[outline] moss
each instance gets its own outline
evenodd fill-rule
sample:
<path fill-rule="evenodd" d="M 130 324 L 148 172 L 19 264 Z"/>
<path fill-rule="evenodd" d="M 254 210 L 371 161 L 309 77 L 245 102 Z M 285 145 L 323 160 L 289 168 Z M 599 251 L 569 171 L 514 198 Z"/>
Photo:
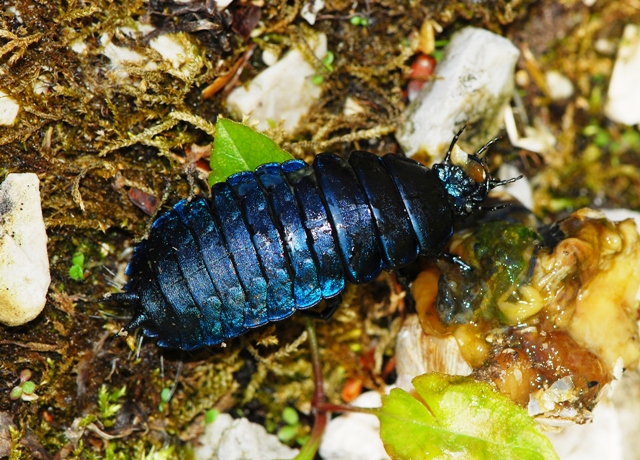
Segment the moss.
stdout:
<path fill-rule="evenodd" d="M 304 1 L 268 1 L 260 9 L 263 35 L 255 40 L 234 31 L 233 20 L 246 5 L 234 5 L 225 13 L 181 12 L 173 2 L 89 0 L 83 2 L 7 0 L 0 18 L 0 88 L 22 105 L 17 124 L 0 129 L 0 178 L 11 172 L 36 172 L 40 179 L 43 208 L 48 234 L 52 285 L 43 315 L 28 325 L 13 329 L 1 327 L 0 381 L 17 382 L 25 365 L 32 371 L 38 400 L 27 402 L 8 398 L 13 384 L 0 388 L 0 411 L 14 415 L 15 439 L 27 439 L 28 427 L 37 443 L 17 444 L 12 458 L 29 458 L 32 448 L 75 458 L 120 458 L 161 452 L 167 439 L 177 444 L 173 457 L 189 456 L 183 442 L 197 436 L 205 411 L 214 408 L 238 412 L 276 427 L 285 404 L 308 414 L 312 385 L 301 321 L 296 317 L 215 348 L 188 354 L 158 349 L 152 341 L 115 335 L 129 321 L 131 311 L 99 301 L 104 294 L 117 288 L 132 244 L 144 236 L 151 219 L 128 198 L 132 188 L 156 197 L 163 208 L 193 193 L 208 191 L 189 152 L 192 144 L 208 145 L 213 137 L 212 123 L 224 110 L 226 87 L 209 100 L 201 98 L 201 90 L 257 44 L 237 83 L 243 84 L 264 68 L 262 49 L 304 44 L 306 24 L 298 15 Z M 327 0 L 313 28 L 326 33 L 334 59 L 329 70 L 319 62 L 323 94 L 296 134 L 288 137 L 275 128 L 270 135 L 299 158 L 309 159 L 319 150 L 341 153 L 360 148 L 382 153 L 400 150 L 392 136 L 406 104 L 402 91 L 409 75 L 410 37 L 427 17 L 442 25 L 441 40 L 465 25 L 483 26 L 531 47 L 540 69 L 560 69 L 576 83 L 576 96 L 564 102 L 551 102 L 533 81 L 519 89 L 527 112 L 547 126 L 557 140 L 556 149 L 542 157 L 519 151 L 516 160 L 535 181 L 536 207 L 547 217 L 598 199 L 605 205 L 640 207 L 637 131 L 608 124 L 600 112 L 613 57 L 599 54 L 592 45 L 597 38 L 615 38 L 622 25 L 639 14 L 623 1 L 599 2 L 589 9 L 576 1 L 559 5 L 545 1 L 445 2 L 389 1 L 362 3 Z M 318 326 L 329 400 L 337 403 L 346 378 L 360 379 L 367 388 L 383 387 L 382 368 L 389 358 L 404 304 L 391 277 L 385 275 L 373 284 L 346 292 L 343 305 L 332 321 Z M 100 424 L 99 396 L 103 383 L 110 389 L 127 387 L 111 429 L 124 436 L 107 442 L 90 430 L 71 443 L 64 430 L 92 416 Z M 147 46 L 150 37 L 131 37 L 121 31 L 148 17 L 159 33 L 173 33 L 192 57 L 180 73 Z M 102 36 L 138 53 L 157 67 L 128 63 L 115 70 L 103 52 Z M 568 38 L 558 41 L 551 27 L 538 34 L 547 10 L 557 12 Z M 68 273 L 74 252 L 85 254 L 84 282 L 71 281 Z M 357 98 L 366 110 L 357 116 L 343 115 L 346 97 Z M 161 392 L 177 383 L 176 391 L 160 412 Z M 208 22 L 209 29 L 193 31 L 194 14 Z M 350 17 L 366 18 L 366 24 L 351 26 Z M 21 12 L 20 22 L 7 8 Z M 495 150 L 506 150 L 504 140 Z"/>

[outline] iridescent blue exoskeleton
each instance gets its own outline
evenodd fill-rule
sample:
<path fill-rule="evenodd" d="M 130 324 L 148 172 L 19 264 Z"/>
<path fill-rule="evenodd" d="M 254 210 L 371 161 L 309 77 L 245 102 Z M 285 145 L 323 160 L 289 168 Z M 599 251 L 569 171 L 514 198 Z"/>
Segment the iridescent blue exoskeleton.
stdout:
<path fill-rule="evenodd" d="M 343 290 L 346 283 L 368 283 L 384 270 L 400 268 L 414 261 L 421 255 L 438 255 L 451 236 L 454 224 L 479 208 L 492 188 L 515 180 L 500 181 L 492 178 L 480 156 L 491 142 L 461 165 L 451 164 L 451 153 L 459 133 L 454 139 L 444 161 L 430 169 L 410 159 L 396 155 L 377 156 L 363 151 L 353 152 L 347 160 L 333 154 L 319 154 L 311 166 L 300 160 L 260 165 L 255 172 L 241 172 L 214 186 L 210 198 L 198 197 L 181 201 L 154 222 L 147 239 L 138 244 L 126 272 L 130 279 L 123 293 L 111 295 L 110 299 L 130 303 L 134 309 L 134 317 L 127 329 L 141 327 L 145 335 L 158 338 L 158 345 L 188 350 L 215 344 L 239 336 L 249 329 L 288 317 L 296 311 L 311 308 L 322 300 L 336 298 Z"/>

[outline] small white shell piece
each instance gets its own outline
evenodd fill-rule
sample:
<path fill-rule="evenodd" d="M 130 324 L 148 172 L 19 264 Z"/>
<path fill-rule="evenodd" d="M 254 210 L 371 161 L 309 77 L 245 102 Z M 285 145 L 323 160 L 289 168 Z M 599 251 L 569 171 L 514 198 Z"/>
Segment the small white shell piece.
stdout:
<path fill-rule="evenodd" d="M 10 326 L 22 325 L 36 318 L 45 306 L 46 296 L 50 282 L 49 265 L 47 251 L 47 237 L 41 209 L 38 177 L 32 173 L 9 174 L 0 187 L 0 323 Z"/>

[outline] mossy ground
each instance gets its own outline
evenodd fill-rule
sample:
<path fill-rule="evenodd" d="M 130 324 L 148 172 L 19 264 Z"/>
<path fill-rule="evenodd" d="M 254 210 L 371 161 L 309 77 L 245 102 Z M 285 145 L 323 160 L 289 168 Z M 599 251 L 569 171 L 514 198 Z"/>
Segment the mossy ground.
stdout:
<path fill-rule="evenodd" d="M 184 443 L 201 433 L 205 410 L 215 408 L 263 422 L 272 431 L 282 424 L 280 413 L 284 405 L 308 412 L 312 391 L 311 370 L 302 321 L 296 317 L 211 349 L 187 353 L 159 349 L 152 341 L 115 335 L 131 317 L 127 310 L 99 301 L 104 294 L 114 290 L 134 242 L 144 236 L 151 219 L 129 199 L 134 192 L 151 195 L 167 206 L 192 193 L 206 192 L 193 152 L 212 142 L 210 125 L 225 109 L 226 88 L 206 100 L 200 92 L 255 47 L 239 79 L 246 82 L 265 67 L 259 56 L 265 47 L 284 49 L 303 40 L 307 25 L 299 14 L 304 1 L 236 1 L 226 13 L 198 11 L 210 27 L 194 32 L 194 14 L 179 13 L 172 1 L 117 1 L 7 0 L 0 18 L 0 88 L 22 106 L 16 125 L 0 128 L 0 180 L 11 172 L 36 172 L 41 180 L 42 205 L 48 234 L 52 282 L 45 309 L 38 319 L 20 328 L 0 327 L 0 414 L 12 422 L 9 441 L 0 439 L 0 455 L 10 452 L 11 458 L 81 458 L 188 457 Z M 330 70 L 318 63 L 324 93 L 294 136 L 286 136 L 276 128 L 270 134 L 286 149 L 305 160 L 322 149 L 340 153 L 359 148 L 381 153 L 400 150 L 392 135 L 406 105 L 402 90 L 406 86 L 411 58 L 410 38 L 429 17 L 444 27 L 438 40 L 467 25 L 487 28 L 512 39 L 522 50 L 529 49 L 532 57 L 520 59 L 518 93 L 531 123 L 542 125 L 559 141 L 548 155 L 511 149 L 504 138 L 494 149 L 492 162 L 515 161 L 534 184 L 536 211 L 545 221 L 592 202 L 613 207 L 640 208 L 638 157 L 640 136 L 635 128 L 625 128 L 604 119 L 602 107 L 615 56 L 599 53 L 593 45 L 597 39 L 617 40 L 627 22 L 640 22 L 640 11 L 626 0 L 599 1 L 589 8 L 579 1 L 404 2 L 327 0 L 313 28 L 325 32 L 335 57 Z M 350 290 L 339 313 L 331 322 L 318 325 L 328 396 L 337 403 L 346 380 L 361 381 L 367 389 L 382 387 L 402 306 L 394 281 L 387 274 L 373 284 Z M 178 33 L 195 54 L 185 75 L 176 73 L 143 43 L 117 31 L 121 26 L 133 26 L 136 20 L 153 23 L 158 30 Z M 123 66 L 128 75 L 123 81 L 101 52 L 103 34 L 112 35 L 115 44 L 132 48 L 158 64 L 153 71 L 136 65 Z M 542 73 L 549 70 L 560 70 L 575 83 L 575 95 L 561 102 L 550 100 Z M 31 369 L 38 398 L 32 402 L 8 398 L 23 369 Z M 342 115 L 342 107 L 347 96 L 358 98 L 366 110 L 355 118 Z M 69 278 L 73 255 L 80 250 L 85 257 L 83 282 Z M 161 392 L 178 382 L 170 402 L 161 400 Z M 71 45 L 81 42 L 87 46 L 83 53 L 73 52 Z M 354 14 L 367 19 L 366 26 L 352 24 Z M 262 30 L 260 37 L 249 37 L 255 26 Z M 11 8 L 21 12 L 19 22 Z"/>

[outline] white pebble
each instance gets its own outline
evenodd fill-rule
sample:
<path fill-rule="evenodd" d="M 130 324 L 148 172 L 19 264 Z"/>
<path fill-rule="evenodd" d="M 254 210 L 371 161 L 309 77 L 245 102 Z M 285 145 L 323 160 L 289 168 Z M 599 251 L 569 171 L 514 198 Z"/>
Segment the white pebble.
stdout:
<path fill-rule="evenodd" d="M 501 127 L 504 109 L 511 98 L 514 86 L 514 68 L 520 52 L 508 39 L 482 29 L 467 27 L 454 35 L 446 49 L 443 59 L 436 68 L 436 77 L 425 84 L 416 99 L 408 107 L 405 115 L 406 121 L 398 130 L 397 138 L 406 153 L 412 155 L 418 152 L 426 153 L 434 162 L 442 157 L 457 130 L 466 122 L 472 123 L 479 136 L 467 136 L 477 138 L 480 145 L 495 135 Z"/>
<path fill-rule="evenodd" d="M 605 108 L 605 115 L 611 120 L 628 125 L 640 124 L 640 26 L 629 24 L 625 28 L 620 42 L 617 56 L 608 90 L 608 98 Z"/>
<path fill-rule="evenodd" d="M 279 52 L 276 51 L 270 48 L 268 48 L 263 50 L 262 54 L 262 58 L 263 62 L 268 66 L 271 66 L 277 63 L 280 55 Z"/>
<path fill-rule="evenodd" d="M 298 454 L 298 450 L 281 444 L 275 435 L 268 434 L 263 426 L 250 422 L 247 418 L 234 419 L 228 414 L 219 414 L 213 422 L 206 425 L 205 432 L 198 440 L 201 445 L 194 447 L 194 460 L 259 460 L 292 459 Z"/>
<path fill-rule="evenodd" d="M 319 454 L 325 460 L 378 460 L 389 459 L 380 437 L 380 426 L 378 418 L 372 414 L 350 413 L 344 413 L 329 422 L 322 439 Z M 381 396 L 376 392 L 370 391 L 362 394 L 351 404 L 355 406 L 372 408 L 381 406 Z"/>
<path fill-rule="evenodd" d="M 234 0 L 216 0 L 216 8 L 218 11 L 222 11 L 228 7 L 232 2 Z"/>
<path fill-rule="evenodd" d="M 351 116 L 360 114 L 365 112 L 365 108 L 359 103 L 357 99 L 350 97 L 346 97 L 343 112 L 344 116 Z"/>
<path fill-rule="evenodd" d="M 0 187 L 0 322 L 9 326 L 18 326 L 33 320 L 43 310 L 50 281 L 49 266 L 47 251 L 47 238 L 41 208 L 38 177 L 32 173 L 9 174 Z"/>
<path fill-rule="evenodd" d="M 162 34 L 150 41 L 149 46 L 160 54 L 164 60 L 170 63 L 174 70 L 174 74 L 183 78 L 190 77 L 193 70 L 189 68 L 189 63 L 199 58 L 196 54 L 196 49 L 192 46 L 190 50 L 185 48 L 188 42 L 180 40 L 179 36 L 175 34 Z"/>
<path fill-rule="evenodd" d="M 314 25 L 317 17 L 317 13 L 323 9 L 325 5 L 323 0 L 312 0 L 304 3 L 300 12 L 300 16 L 307 21 L 310 25 Z"/>
<path fill-rule="evenodd" d="M 284 130 L 288 133 L 294 132 L 301 118 L 307 114 L 314 102 L 321 97 L 321 87 L 312 83 L 312 77 L 317 73 L 315 67 L 306 61 L 302 53 L 296 49 L 288 51 L 277 63 L 264 70 L 247 85 L 234 89 L 227 98 L 227 103 L 230 110 L 250 117 L 250 122 L 257 123 L 256 130 L 263 131 L 268 129 L 271 123 L 283 123 Z M 310 45 L 318 59 L 322 59 L 327 51 L 327 39 L 325 34 L 318 34 L 315 39 Z"/>
<path fill-rule="evenodd" d="M 593 422 L 582 425 L 572 425 L 558 433 L 546 433 L 552 442 L 557 453 L 562 460 L 596 460 L 603 459 L 612 460 L 637 459 L 640 451 L 640 438 L 638 434 L 640 427 L 640 376 L 637 369 L 628 369 L 622 376 L 620 380 L 612 382 L 612 390 L 608 394 L 604 394 L 593 411 Z"/>
<path fill-rule="evenodd" d="M 16 120 L 20 107 L 18 103 L 12 98 L 4 92 L 0 91 L 0 126 L 12 126 Z"/>
<path fill-rule="evenodd" d="M 551 99 L 558 100 L 566 99 L 572 96 L 574 92 L 574 86 L 570 79 L 561 73 L 553 70 L 545 73 L 545 78 Z"/>

